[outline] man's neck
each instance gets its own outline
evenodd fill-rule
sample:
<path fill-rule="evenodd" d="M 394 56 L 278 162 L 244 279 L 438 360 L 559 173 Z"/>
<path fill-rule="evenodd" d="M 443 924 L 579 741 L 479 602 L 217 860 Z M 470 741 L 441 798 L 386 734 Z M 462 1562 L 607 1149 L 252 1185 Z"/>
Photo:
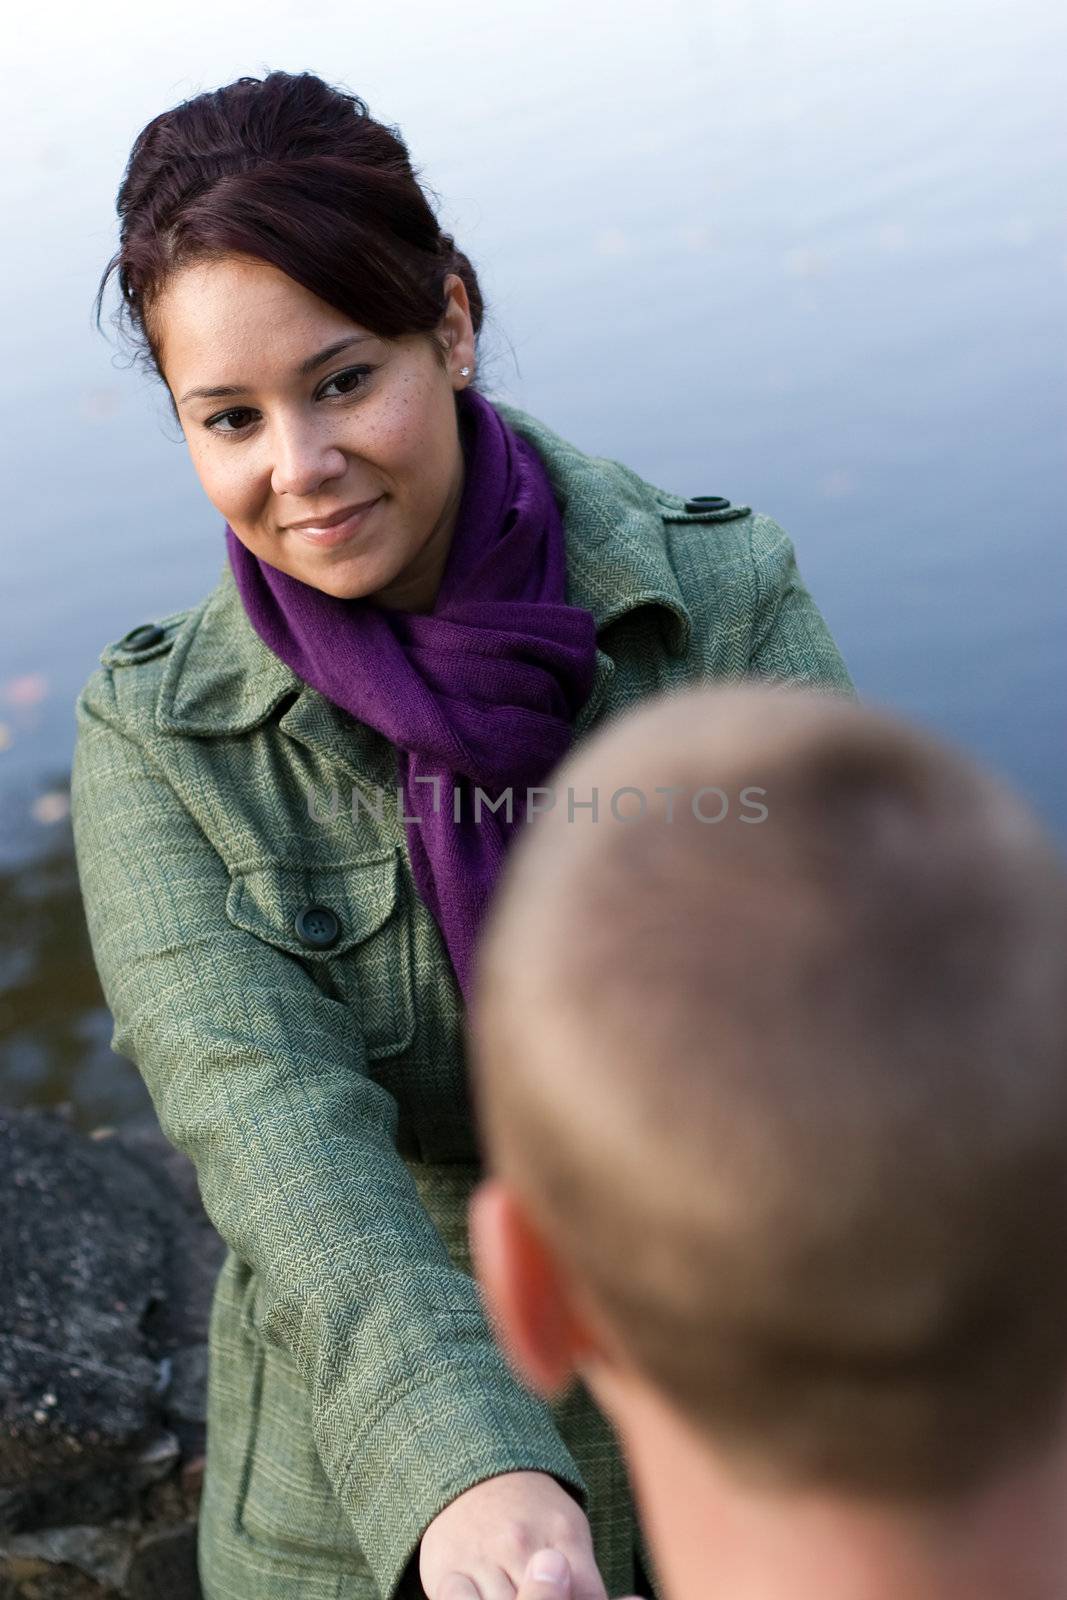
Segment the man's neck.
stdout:
<path fill-rule="evenodd" d="M 810 1494 L 751 1488 L 739 1482 L 697 1436 L 644 1387 L 599 1382 L 591 1373 L 588 1381 L 619 1433 L 666 1600 L 883 1600 L 1065 1600 L 1067 1584 L 1067 1433 L 1041 1461 L 1017 1469 L 955 1510 L 898 1511 L 825 1493 Z"/>

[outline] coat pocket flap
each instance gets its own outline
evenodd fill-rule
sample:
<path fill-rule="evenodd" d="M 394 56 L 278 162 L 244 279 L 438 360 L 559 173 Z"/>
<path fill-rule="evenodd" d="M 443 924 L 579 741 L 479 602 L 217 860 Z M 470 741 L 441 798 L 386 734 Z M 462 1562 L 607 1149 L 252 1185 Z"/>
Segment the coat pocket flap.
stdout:
<path fill-rule="evenodd" d="M 336 957 L 362 943 L 383 926 L 396 909 L 398 860 L 396 849 L 374 857 L 315 865 L 303 862 L 266 861 L 232 872 L 225 910 L 232 923 L 297 956 Z"/>

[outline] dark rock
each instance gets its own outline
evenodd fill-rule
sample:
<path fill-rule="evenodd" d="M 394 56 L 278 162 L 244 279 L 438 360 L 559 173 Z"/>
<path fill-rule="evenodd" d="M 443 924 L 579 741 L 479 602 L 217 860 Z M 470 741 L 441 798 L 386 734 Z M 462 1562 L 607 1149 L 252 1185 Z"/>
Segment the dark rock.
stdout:
<path fill-rule="evenodd" d="M 136 1514 L 139 1498 L 137 1487 L 126 1473 L 106 1463 L 100 1471 L 88 1470 L 80 1477 L 39 1475 L 14 1488 L 0 1491 L 0 1545 L 6 1536 L 20 1531 L 72 1524 L 99 1524 Z"/>
<path fill-rule="evenodd" d="M 31 1558 L 14 1558 L 0 1569 L 0 1600 L 121 1600 L 120 1592 L 109 1586 L 103 1586 L 71 1567 L 64 1565 L 55 1565 Z"/>
<path fill-rule="evenodd" d="M 0 1281 L 6 1289 L 0 1304 L 0 1600 L 199 1600 L 196 1523 L 204 1465 L 209 1320 L 213 1288 L 226 1249 L 203 1212 L 191 1162 L 170 1147 L 154 1120 L 117 1131 L 105 1128 L 85 1137 L 64 1114 L 0 1110 Z"/>
<path fill-rule="evenodd" d="M 203 1343 L 176 1351 L 173 1358 L 170 1383 L 165 1393 L 164 1404 L 168 1416 L 181 1420 L 205 1422 L 209 1352 L 207 1344 Z"/>
<path fill-rule="evenodd" d="M 121 1455 L 150 1433 L 159 1414 L 156 1368 L 146 1349 L 141 1323 L 151 1305 L 165 1294 L 163 1275 L 168 1249 L 166 1200 L 140 1167 L 120 1151 L 91 1142 L 52 1115 L 4 1110 L 0 1112 L 0 1212 L 6 1220 L 0 1236 L 0 1281 L 6 1286 L 0 1317 L 0 1487 L 10 1487 L 47 1470 L 78 1472 L 88 1451 L 97 1462 L 109 1454 Z"/>
<path fill-rule="evenodd" d="M 145 1331 L 162 1354 L 207 1342 L 212 1293 L 225 1253 L 225 1245 L 203 1211 L 193 1162 L 169 1144 L 154 1117 L 129 1124 L 112 1134 L 115 1142 L 173 1202 L 168 1215 L 172 1242 L 168 1274 L 168 1295 L 150 1309 Z"/>
<path fill-rule="evenodd" d="M 177 1435 L 184 1457 L 202 1454 L 206 1443 L 207 1336 L 213 1292 L 226 1247 L 203 1211 L 193 1162 L 170 1145 L 153 1116 L 125 1126 L 111 1135 L 118 1147 L 141 1164 L 144 1171 L 173 1197 L 167 1295 L 150 1307 L 144 1325 L 147 1339 L 160 1354 L 162 1373 L 162 1402 L 166 1426 Z"/>
<path fill-rule="evenodd" d="M 185 1508 L 190 1517 L 197 1514 L 202 1493 L 206 1461 L 206 1456 L 200 1455 L 185 1462 L 181 1470 L 181 1481 Z"/>
<path fill-rule="evenodd" d="M 189 1515 L 180 1471 L 146 1488 L 141 1501 L 142 1516 L 146 1525 L 152 1523 L 168 1524 L 185 1523 Z"/>
<path fill-rule="evenodd" d="M 196 1525 L 189 1525 L 163 1530 L 142 1540 L 135 1551 L 126 1581 L 125 1594 L 132 1600 L 159 1600 L 160 1595 L 172 1600 L 198 1600 L 201 1594 L 197 1569 Z"/>
<path fill-rule="evenodd" d="M 104 1587 L 123 1592 L 126 1588 L 136 1543 L 136 1525 L 109 1525 L 104 1527 L 80 1526 L 53 1528 L 17 1535 L 0 1548 L 8 1563 L 29 1558 L 57 1565 L 67 1565 Z"/>

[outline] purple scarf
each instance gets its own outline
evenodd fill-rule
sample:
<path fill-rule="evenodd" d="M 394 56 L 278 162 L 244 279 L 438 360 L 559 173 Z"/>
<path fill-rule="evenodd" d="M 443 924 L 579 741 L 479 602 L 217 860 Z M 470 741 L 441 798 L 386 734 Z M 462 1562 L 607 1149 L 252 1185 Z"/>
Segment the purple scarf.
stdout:
<path fill-rule="evenodd" d="M 474 942 L 509 842 L 525 816 L 526 787 L 540 785 L 571 745 L 573 719 L 592 691 L 596 650 L 595 620 L 589 611 L 566 603 L 564 527 L 541 459 L 485 399 L 468 387 L 456 396 L 465 472 L 454 532 L 433 612 L 421 614 L 381 608 L 368 598 L 342 599 L 327 594 L 256 558 L 226 525 L 228 555 L 248 618 L 263 641 L 305 681 L 353 717 L 382 732 L 396 747 L 404 809 L 405 825 L 416 887 L 441 931 L 464 999 L 468 1000 Z M 480 787 L 491 802 L 511 786 L 513 820 L 481 803 L 479 822 L 474 821 L 474 787 Z"/>

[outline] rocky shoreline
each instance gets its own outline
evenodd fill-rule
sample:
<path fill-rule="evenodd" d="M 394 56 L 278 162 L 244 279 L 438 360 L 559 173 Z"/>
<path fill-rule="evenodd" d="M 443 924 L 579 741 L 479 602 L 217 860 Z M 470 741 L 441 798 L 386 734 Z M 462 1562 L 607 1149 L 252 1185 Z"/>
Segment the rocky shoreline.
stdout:
<path fill-rule="evenodd" d="M 0 1109 L 0 1539 L 0 1600 L 201 1600 L 196 1570 L 196 1522 L 204 1460 L 208 1323 L 212 1290 L 226 1248 L 202 1211 L 192 1164 L 169 1146 L 154 1119 L 84 1135 L 61 1112 Z"/>

